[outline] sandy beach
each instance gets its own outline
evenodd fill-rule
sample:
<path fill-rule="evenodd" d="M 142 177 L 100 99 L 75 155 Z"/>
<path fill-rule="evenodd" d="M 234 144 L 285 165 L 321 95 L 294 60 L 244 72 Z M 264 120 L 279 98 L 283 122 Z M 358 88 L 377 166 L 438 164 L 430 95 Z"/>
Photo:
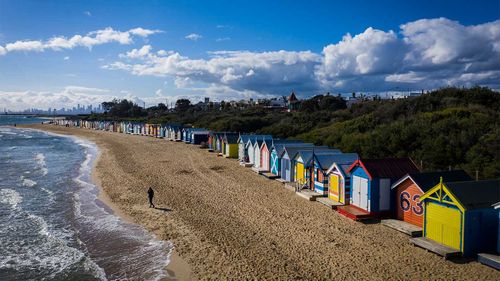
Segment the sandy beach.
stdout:
<path fill-rule="evenodd" d="M 236 160 L 221 158 L 196 146 L 147 137 L 92 130 L 60 127 L 51 125 L 30 125 L 29 127 L 61 134 L 69 134 L 87 139 L 97 144 L 101 152 L 93 174 L 95 181 L 103 189 L 102 200 L 108 204 L 123 218 L 141 225 L 156 234 L 159 238 L 172 241 L 175 246 L 175 254 L 169 268 L 181 280 L 261 279 L 296 280 L 425 280 L 500 280 L 500 272 L 475 262 L 457 263 L 451 262 L 410 244 L 408 236 L 378 224 L 366 224 L 354 222 L 319 204 L 307 201 L 287 190 L 279 183 L 257 175 L 249 169 L 238 165 Z M 146 191 L 151 186 L 155 189 L 156 209 L 148 208 Z"/>

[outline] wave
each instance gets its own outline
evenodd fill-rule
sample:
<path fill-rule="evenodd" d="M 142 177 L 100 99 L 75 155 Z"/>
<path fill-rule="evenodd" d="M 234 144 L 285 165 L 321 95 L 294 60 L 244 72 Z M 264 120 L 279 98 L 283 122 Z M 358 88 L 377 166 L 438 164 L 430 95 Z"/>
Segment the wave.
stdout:
<path fill-rule="evenodd" d="M 0 203 L 7 204 L 13 209 L 16 209 L 21 202 L 22 202 L 22 198 L 20 194 L 16 191 L 12 189 L 0 189 Z"/>
<path fill-rule="evenodd" d="M 42 153 L 37 153 L 35 156 L 35 160 L 39 169 L 44 177 L 46 174 L 47 176 L 48 170 L 46 166 L 45 155 Z"/>
<path fill-rule="evenodd" d="M 91 173 L 93 161 L 98 152 L 96 147 L 92 143 L 79 139 L 74 139 L 76 143 L 85 149 L 85 159 L 80 165 L 78 174 L 73 180 L 82 188 L 73 195 L 74 203 L 74 213 L 77 220 L 83 225 L 82 238 L 86 243 L 91 255 L 95 255 L 98 263 L 102 262 L 109 265 L 114 264 L 114 266 L 105 268 L 108 278 L 115 280 L 124 278 L 130 280 L 140 279 L 149 280 L 159 280 L 169 276 L 164 267 L 170 263 L 170 259 L 174 244 L 158 239 L 138 225 L 127 223 L 117 216 L 101 202 L 97 198 L 99 190 L 91 181 Z M 103 237 L 112 237 L 123 245 L 129 245 L 125 248 L 119 247 L 113 243 L 103 243 Z M 117 265 L 122 268 L 118 270 Z"/>

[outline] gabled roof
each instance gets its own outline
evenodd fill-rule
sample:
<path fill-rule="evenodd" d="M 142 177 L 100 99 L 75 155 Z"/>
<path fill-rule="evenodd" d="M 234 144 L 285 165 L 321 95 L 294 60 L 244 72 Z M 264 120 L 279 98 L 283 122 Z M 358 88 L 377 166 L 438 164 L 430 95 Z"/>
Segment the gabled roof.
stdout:
<path fill-rule="evenodd" d="M 484 180 L 482 181 L 474 181 L 452 182 L 445 182 L 444 184 L 448 189 L 455 197 L 465 209 L 471 209 L 490 208 L 494 204 L 500 201 L 500 180 Z"/>
<path fill-rule="evenodd" d="M 311 143 L 305 143 L 299 142 L 301 143 L 274 143 L 271 149 L 271 151 L 275 149 L 277 154 L 280 158 L 283 152 L 286 147 L 311 147 L 315 146 Z"/>
<path fill-rule="evenodd" d="M 420 171 L 418 169 L 411 159 L 407 158 L 384 158 L 382 159 L 363 159 L 358 160 L 352 164 L 348 171 L 350 173 L 355 167 L 360 166 L 366 171 L 370 179 L 377 178 L 385 178 L 398 179 L 408 173 L 417 173 Z"/>
<path fill-rule="evenodd" d="M 322 155 L 327 155 L 338 154 L 342 152 L 338 149 L 320 148 L 315 147 L 313 150 L 299 150 L 297 154 L 295 155 L 294 159 L 300 156 L 301 157 L 303 162 L 301 163 L 309 164 L 312 160 L 315 155 L 317 156 Z"/>
<path fill-rule="evenodd" d="M 352 163 L 340 164 L 334 162 L 329 168 L 327 171 L 327 173 L 331 173 L 335 167 L 340 173 L 341 173 L 343 177 L 349 177 L 350 173 L 348 171 Z"/>
<path fill-rule="evenodd" d="M 238 142 L 244 141 L 242 142 L 246 143 L 248 140 L 257 138 L 264 139 L 272 139 L 272 136 L 270 135 L 261 135 L 247 134 L 243 134 L 239 136 Z"/>
<path fill-rule="evenodd" d="M 238 141 L 239 135 L 236 133 L 227 133 L 224 138 L 227 143 L 232 144 L 236 144 Z"/>
<path fill-rule="evenodd" d="M 294 92 L 292 92 L 287 99 L 289 102 L 293 102 L 298 101 L 298 100 Z"/>
<path fill-rule="evenodd" d="M 315 155 L 315 158 L 322 170 L 326 170 L 330 168 L 333 164 L 333 163 L 344 164 L 351 164 L 355 161 L 359 159 L 359 158 L 358 154 L 354 153 L 339 153 L 335 154 L 321 154 Z"/>
<path fill-rule="evenodd" d="M 328 149 L 328 147 L 326 146 L 313 146 L 315 145 L 309 146 L 298 146 L 292 145 L 294 146 L 285 146 L 285 147 L 281 155 L 278 155 L 282 158 L 286 152 L 291 160 L 292 159 L 293 159 L 299 151 L 303 151 L 323 149 Z"/>
<path fill-rule="evenodd" d="M 414 173 L 408 174 L 393 184 L 391 188 L 395 188 L 406 180 L 409 179 L 413 181 L 421 190 L 424 193 L 431 189 L 439 183 L 441 178 L 442 178 L 444 182 L 469 181 L 473 179 L 463 170 L 455 170 L 453 171 L 442 171 L 430 172 Z"/>
<path fill-rule="evenodd" d="M 265 146 L 264 145 L 268 148 L 269 151 L 272 145 L 272 139 L 264 139 L 262 143 L 259 148 L 261 149 Z"/>

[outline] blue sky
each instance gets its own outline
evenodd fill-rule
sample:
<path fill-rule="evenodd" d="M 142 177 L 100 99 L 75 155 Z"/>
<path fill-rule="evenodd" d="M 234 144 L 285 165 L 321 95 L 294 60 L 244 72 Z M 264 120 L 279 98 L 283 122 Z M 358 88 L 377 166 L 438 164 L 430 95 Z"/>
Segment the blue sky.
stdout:
<path fill-rule="evenodd" d="M 76 102 L 95 103 L 114 97 L 128 98 L 153 104 L 166 99 L 169 103 L 182 96 L 197 100 L 204 96 L 222 100 L 284 95 L 293 90 L 303 97 L 328 91 L 336 93 L 401 91 L 429 89 L 450 85 L 462 86 L 483 85 L 499 89 L 500 70 L 500 1 L 207 1 L 19 1 L 1 0 L 0 5 L 0 107 L 14 108 L 71 105 Z M 54 38 L 63 40 L 49 42 Z"/>

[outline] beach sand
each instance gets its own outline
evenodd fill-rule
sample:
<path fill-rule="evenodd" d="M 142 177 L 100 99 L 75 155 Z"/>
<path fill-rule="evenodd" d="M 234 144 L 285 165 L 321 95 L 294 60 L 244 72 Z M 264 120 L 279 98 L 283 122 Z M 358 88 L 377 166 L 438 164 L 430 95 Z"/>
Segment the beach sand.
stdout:
<path fill-rule="evenodd" d="M 473 261 L 464 263 L 454 263 L 412 245 L 408 236 L 378 224 L 365 224 L 352 221 L 317 203 L 306 201 L 287 190 L 278 182 L 268 180 L 239 165 L 236 160 L 221 158 L 196 146 L 147 137 L 92 130 L 60 127 L 51 125 L 31 125 L 31 127 L 61 134 L 69 134 L 85 138 L 97 144 L 101 151 L 94 173 L 97 183 L 104 192 L 101 198 L 116 210 L 117 214 L 154 232 L 159 238 L 172 241 L 175 246 L 175 255 L 169 267 L 180 280 L 201 279 L 238 279 L 325 280 L 340 279 L 379 280 L 500 280 L 500 272 Z M 151 185 L 155 191 L 155 203 L 160 209 L 148 208 L 146 191 Z"/>

